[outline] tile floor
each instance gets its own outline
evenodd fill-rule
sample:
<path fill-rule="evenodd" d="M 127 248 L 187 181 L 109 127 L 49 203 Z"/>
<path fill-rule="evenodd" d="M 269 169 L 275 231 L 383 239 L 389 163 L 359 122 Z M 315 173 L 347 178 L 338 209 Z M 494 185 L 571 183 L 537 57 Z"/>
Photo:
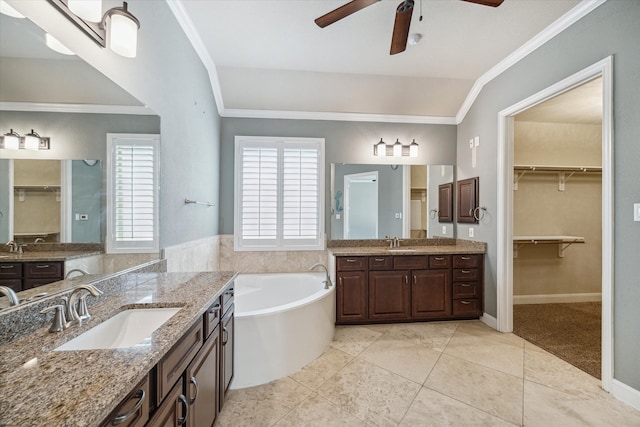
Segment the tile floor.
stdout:
<path fill-rule="evenodd" d="M 265 385 L 231 391 L 229 399 L 217 422 L 215 427 L 240 426 L 469 426 L 640 426 L 640 412 L 602 391 L 598 380 L 537 347 L 512 334 L 502 334 L 477 321 L 464 321 L 337 327 L 333 344 L 322 356 L 295 374 Z"/>

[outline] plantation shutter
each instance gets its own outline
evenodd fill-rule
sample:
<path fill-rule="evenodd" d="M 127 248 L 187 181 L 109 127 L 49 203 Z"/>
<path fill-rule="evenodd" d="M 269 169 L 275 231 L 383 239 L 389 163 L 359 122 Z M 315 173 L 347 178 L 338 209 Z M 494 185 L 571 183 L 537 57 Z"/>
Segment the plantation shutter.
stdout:
<path fill-rule="evenodd" d="M 323 139 L 236 137 L 235 228 L 235 250 L 247 250 L 324 249 L 323 199 L 323 174 L 324 170 L 323 155 Z"/>
<path fill-rule="evenodd" d="M 159 141 L 156 135 L 128 135 L 108 134 L 109 149 L 109 175 L 108 180 L 111 190 L 108 196 L 108 221 L 107 240 L 109 252 L 156 252 L 159 246 L 158 231 L 158 151 Z"/>

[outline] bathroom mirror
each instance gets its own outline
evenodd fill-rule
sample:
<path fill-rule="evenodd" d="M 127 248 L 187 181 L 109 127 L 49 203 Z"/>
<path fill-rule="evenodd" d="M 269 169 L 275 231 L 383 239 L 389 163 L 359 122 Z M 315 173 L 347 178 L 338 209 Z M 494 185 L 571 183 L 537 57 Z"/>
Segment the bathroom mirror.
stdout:
<path fill-rule="evenodd" d="M 61 237 L 65 232 L 71 237 L 59 239 L 63 242 L 102 242 L 104 233 L 104 212 L 106 141 L 106 133 L 135 133 L 160 134 L 160 118 L 127 92 L 75 55 L 63 55 L 48 48 L 45 44 L 45 32 L 27 18 L 16 18 L 0 14 L 0 133 L 4 134 L 13 129 L 22 135 L 33 129 L 41 135 L 50 137 L 50 149 L 37 151 L 0 149 L 0 244 L 9 239 L 9 224 L 15 221 L 9 205 L 29 202 L 42 195 L 53 196 L 55 203 L 69 202 L 68 216 L 64 216 L 62 208 L 58 222 L 67 224 L 67 230 L 60 228 Z M 59 182 L 59 195 L 55 185 L 33 185 L 37 188 L 26 188 L 34 183 L 20 184 L 14 189 L 13 178 L 14 163 L 27 159 L 44 163 L 49 160 L 60 165 L 60 175 L 71 181 L 67 198 L 64 193 L 66 182 Z M 33 222 L 26 233 L 36 230 L 50 231 Z M 45 237 L 46 242 L 56 239 L 53 232 L 50 237 Z M 24 219 L 19 208 L 14 211 Z"/>
<path fill-rule="evenodd" d="M 356 239 L 380 239 L 386 236 L 409 238 L 455 237 L 453 223 L 440 224 L 438 220 L 439 203 L 438 188 L 441 184 L 454 182 L 454 169 L 452 165 L 406 165 L 354 164 L 332 163 L 331 168 L 331 189 L 327 199 L 329 240 Z"/>

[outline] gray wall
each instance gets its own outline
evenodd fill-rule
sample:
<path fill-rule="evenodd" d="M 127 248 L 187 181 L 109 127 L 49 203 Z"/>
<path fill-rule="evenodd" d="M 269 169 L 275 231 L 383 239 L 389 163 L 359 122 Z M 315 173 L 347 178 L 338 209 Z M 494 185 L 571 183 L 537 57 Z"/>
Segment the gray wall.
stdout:
<path fill-rule="evenodd" d="M 102 242 L 105 230 L 103 226 L 103 216 L 102 207 L 103 197 L 102 186 L 103 180 L 102 161 L 90 167 L 83 160 L 73 160 L 72 165 L 72 232 L 71 236 L 74 243 L 79 243 Z M 83 214 L 88 215 L 88 220 L 75 220 L 75 214 Z"/>
<path fill-rule="evenodd" d="M 161 117 L 160 248 L 218 234 L 218 209 L 184 204 L 184 198 L 214 202 L 218 207 L 219 181 L 219 148 L 220 120 L 206 70 L 166 3 L 161 1 L 129 0 L 128 9 L 140 20 L 141 26 L 138 36 L 138 51 L 136 59 L 128 59 L 101 48 L 82 34 L 45 0 L 13 3 L 15 7 L 113 81 L 150 108 Z"/>
<path fill-rule="evenodd" d="M 485 280 L 485 310 L 495 317 L 497 309 L 496 282 L 497 218 L 497 113 L 545 88 L 610 55 L 614 55 L 614 90 L 615 212 L 614 355 L 614 378 L 640 391 L 640 370 L 637 365 L 640 352 L 640 313 L 637 308 L 640 301 L 640 285 L 638 281 L 637 263 L 640 246 L 640 223 L 633 223 L 632 204 L 640 201 L 640 145 L 637 140 L 640 133 L 640 51 L 637 44 L 640 39 L 640 3 L 636 0 L 616 0 L 607 2 L 538 49 L 484 87 L 480 95 L 458 129 L 458 179 L 480 175 L 480 204 L 488 207 L 486 219 L 479 225 L 475 225 L 476 239 L 488 242 L 488 251 Z M 467 141 L 477 134 L 481 139 L 476 170 L 471 167 L 471 156 Z M 467 236 L 468 225 L 458 225 L 458 236 Z"/>
<path fill-rule="evenodd" d="M 9 241 L 9 217 L 10 191 L 9 184 L 11 175 L 9 167 L 9 161 L 0 159 L 0 244 Z"/>
<path fill-rule="evenodd" d="M 397 137 L 406 145 L 414 138 L 420 145 L 418 158 L 409 160 L 406 156 L 401 163 L 408 164 L 455 164 L 456 154 L 456 125 L 431 125 L 307 120 L 246 119 L 231 118 L 223 118 L 221 129 L 221 152 L 220 179 L 222 183 L 220 197 L 220 234 L 233 234 L 234 190 L 234 139 L 236 135 L 256 136 L 303 137 L 325 138 L 325 160 L 326 198 L 325 205 L 328 210 L 332 204 L 332 197 L 330 193 L 330 163 L 343 163 L 390 164 L 390 160 L 381 161 L 373 155 L 373 145 L 382 138 L 388 143 L 394 143 Z"/>

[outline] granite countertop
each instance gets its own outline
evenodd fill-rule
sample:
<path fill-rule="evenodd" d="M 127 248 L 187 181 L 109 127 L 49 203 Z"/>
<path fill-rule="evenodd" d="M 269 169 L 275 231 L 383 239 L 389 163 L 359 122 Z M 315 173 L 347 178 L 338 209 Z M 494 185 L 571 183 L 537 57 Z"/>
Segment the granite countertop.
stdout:
<path fill-rule="evenodd" d="M 134 274 L 116 289 L 106 293 L 90 308 L 92 319 L 80 326 L 75 326 L 61 333 L 49 333 L 47 328 L 40 328 L 32 333 L 0 345 L 0 425 L 23 426 L 97 426 L 126 396 L 204 313 L 209 306 L 214 303 L 228 283 L 234 279 L 236 272 L 208 272 L 204 273 L 158 273 Z M 181 307 L 180 311 L 154 332 L 150 344 L 121 349 L 55 352 L 51 350 L 72 339 L 124 309 L 141 307 Z"/>
<path fill-rule="evenodd" d="M 62 261 L 96 255 L 102 254 L 102 251 L 64 251 L 56 250 L 54 251 L 41 251 L 25 252 L 21 254 L 17 253 L 0 252 L 0 262 L 31 262 Z"/>
<path fill-rule="evenodd" d="M 393 255 L 397 256 L 418 255 L 464 254 L 484 254 L 486 251 L 486 243 L 471 241 L 449 239 L 448 243 L 416 245 L 401 246 L 397 248 L 390 248 L 387 246 L 353 246 L 335 247 L 329 248 L 330 253 L 335 256 L 376 256 Z"/>

